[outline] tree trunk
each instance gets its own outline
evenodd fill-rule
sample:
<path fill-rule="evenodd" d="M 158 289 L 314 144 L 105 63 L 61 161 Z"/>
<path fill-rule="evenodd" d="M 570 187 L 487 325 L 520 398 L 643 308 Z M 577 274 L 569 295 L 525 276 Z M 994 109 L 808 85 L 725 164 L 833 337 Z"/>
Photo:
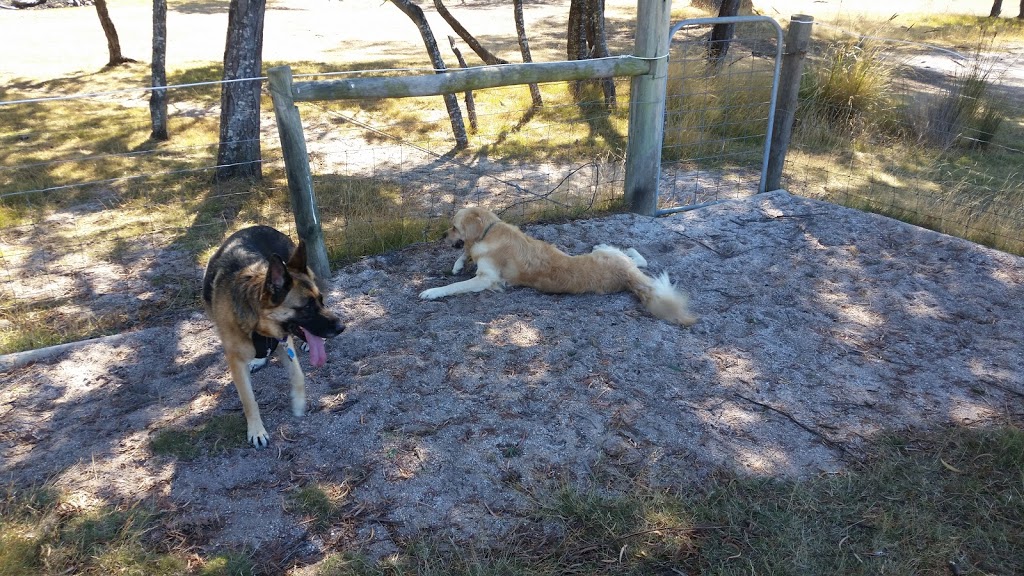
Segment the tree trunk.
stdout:
<path fill-rule="evenodd" d="M 524 63 L 532 63 L 532 57 L 526 33 L 523 12 L 523 0 L 513 0 L 514 10 L 514 18 L 516 26 L 518 41 Z M 539 89 L 538 84 L 530 84 L 529 87 L 531 94 L 533 107 L 538 108 L 542 107 L 543 103 Z"/>
<path fill-rule="evenodd" d="M 442 59 L 433 34 L 421 8 L 409 0 L 391 0 L 391 2 L 410 18 L 418 28 L 436 73 L 442 73 L 447 69 Z M 457 148 L 462 149 L 468 147 L 468 141 L 463 120 L 457 99 L 454 94 L 447 94 L 443 97 L 449 115 Z"/>
<path fill-rule="evenodd" d="M 123 63 L 129 62 L 133 62 L 133 60 L 126 58 L 122 55 L 117 32 L 113 22 L 110 17 L 106 4 L 106 0 L 95 0 L 95 7 L 107 41 L 109 57 L 109 62 L 105 65 L 108 67 L 116 66 Z"/>
<path fill-rule="evenodd" d="M 472 90 L 467 90 L 464 95 L 464 99 L 466 106 L 467 115 L 469 119 L 471 130 L 475 133 L 478 127 L 475 106 L 475 101 L 473 95 Z M 448 36 L 449 41 L 451 48 L 457 59 L 461 68 L 468 68 L 466 61 L 457 47 L 453 36 Z"/>
<path fill-rule="evenodd" d="M 592 58 L 604 58 L 610 55 L 607 45 L 605 26 L 605 0 L 590 0 L 587 17 L 587 35 L 588 43 L 591 47 L 590 53 Z M 614 107 L 616 103 L 615 85 L 613 78 L 602 78 L 601 83 L 606 107 Z"/>
<path fill-rule="evenodd" d="M 455 19 L 443 4 L 441 0 L 433 0 L 435 8 L 442 17 L 468 46 L 478 55 L 485 64 L 489 65 L 508 64 L 509 62 L 496 56 L 483 47 L 461 24 L 457 19 Z"/>
<path fill-rule="evenodd" d="M 604 24 L 604 0 L 571 0 L 567 38 L 567 60 L 573 60 L 604 57 L 609 55 Z M 615 104 L 615 89 L 613 80 L 609 78 L 601 80 L 606 105 L 611 106 Z M 583 81 L 575 81 L 572 86 L 574 97 L 579 98 L 582 92 Z"/>
<path fill-rule="evenodd" d="M 729 49 L 735 30 L 735 24 L 717 24 L 713 26 L 708 42 L 708 54 L 709 62 L 716 68 L 720 66 L 724 61 Z M 737 16 L 739 9 L 741 0 L 722 0 L 718 16 L 722 17 Z"/>
<path fill-rule="evenodd" d="M 989 17 L 996 18 L 1000 16 L 1001 12 L 1002 0 L 993 0 L 993 4 L 990 13 Z"/>
<path fill-rule="evenodd" d="M 153 24 L 151 72 L 152 76 L 151 84 L 154 89 L 152 90 L 149 103 L 152 127 L 151 138 L 155 140 L 168 140 L 167 108 L 167 90 L 162 88 L 167 85 L 165 62 L 166 58 L 166 40 L 167 36 L 166 21 L 167 0 L 153 0 Z"/>
<path fill-rule="evenodd" d="M 231 0 L 229 8 L 227 38 L 224 59 L 224 71 L 221 98 L 220 137 L 215 181 L 221 181 L 242 177 L 261 178 L 260 119 L 260 96 L 261 82 L 259 78 L 262 66 L 262 52 L 265 6 L 265 0 Z"/>
<path fill-rule="evenodd" d="M 1019 13 L 1017 17 L 1019 19 L 1024 19 L 1024 0 L 1021 0 L 1019 8 Z"/>

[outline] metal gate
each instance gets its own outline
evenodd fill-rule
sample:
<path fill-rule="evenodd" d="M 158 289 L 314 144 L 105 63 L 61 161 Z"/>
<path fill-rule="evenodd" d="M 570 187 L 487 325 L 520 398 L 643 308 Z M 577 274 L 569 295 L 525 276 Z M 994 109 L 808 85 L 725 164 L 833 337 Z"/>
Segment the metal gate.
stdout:
<path fill-rule="evenodd" d="M 734 17 L 688 19 L 672 25 L 668 41 L 669 69 L 666 93 L 665 132 L 662 147 L 662 171 L 658 189 L 658 215 L 693 209 L 726 199 L 747 196 L 765 191 L 766 179 L 784 45 L 782 28 L 773 18 L 762 16 L 738 16 Z M 734 33 L 728 42 L 711 44 L 709 28 L 717 24 L 733 25 Z"/>

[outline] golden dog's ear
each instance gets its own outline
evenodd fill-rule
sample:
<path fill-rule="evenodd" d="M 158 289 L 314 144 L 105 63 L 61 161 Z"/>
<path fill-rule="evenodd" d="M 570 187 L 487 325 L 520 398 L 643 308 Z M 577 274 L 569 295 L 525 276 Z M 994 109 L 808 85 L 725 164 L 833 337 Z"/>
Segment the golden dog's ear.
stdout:
<path fill-rule="evenodd" d="M 473 209 L 463 209 L 456 215 L 455 224 L 456 229 L 460 231 L 464 240 L 473 241 L 479 239 L 483 232 L 483 227 L 482 220 L 478 212 Z"/>

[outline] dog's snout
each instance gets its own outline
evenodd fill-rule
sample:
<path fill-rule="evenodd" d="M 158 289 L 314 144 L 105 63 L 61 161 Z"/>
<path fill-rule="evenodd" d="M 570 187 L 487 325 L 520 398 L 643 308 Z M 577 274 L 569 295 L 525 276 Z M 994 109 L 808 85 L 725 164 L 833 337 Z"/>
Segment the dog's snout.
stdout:
<path fill-rule="evenodd" d="M 331 333 L 326 337 L 331 338 L 340 334 L 345 330 L 345 326 L 341 320 L 336 320 L 334 324 L 329 331 Z"/>
<path fill-rule="evenodd" d="M 464 240 L 460 238 L 460 239 L 455 240 L 452 244 L 453 247 L 457 249 L 462 249 L 464 246 Z"/>

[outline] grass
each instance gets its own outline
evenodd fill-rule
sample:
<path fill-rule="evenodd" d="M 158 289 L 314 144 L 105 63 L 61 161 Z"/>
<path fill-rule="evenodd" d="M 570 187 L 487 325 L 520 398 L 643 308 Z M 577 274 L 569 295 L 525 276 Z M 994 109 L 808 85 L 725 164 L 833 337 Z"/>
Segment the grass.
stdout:
<path fill-rule="evenodd" d="M 246 437 L 246 425 L 244 417 L 238 414 L 216 418 L 197 428 L 189 429 L 169 429 L 158 432 L 151 442 L 151 450 L 158 455 L 171 456 L 181 460 L 193 460 L 201 456 L 247 446 Z"/>
<path fill-rule="evenodd" d="M 393 535 L 400 552 L 373 563 L 362 555 L 355 538 L 332 538 L 324 557 L 306 571 L 320 576 L 561 574 L 620 575 L 673 574 L 1015 574 L 1024 561 L 1024 429 L 1013 425 L 976 429 L 959 427 L 881 437 L 865 447 L 865 456 L 847 470 L 797 479 L 749 477 L 720 472 L 700 485 L 653 488 L 637 477 L 630 486 L 581 488 L 568 486 L 549 492 L 528 494 L 535 506 L 516 533 L 491 544 L 453 542 L 428 534 L 405 540 Z M 202 534 L 168 537 L 175 525 L 174 517 L 145 503 L 83 506 L 53 486 L 32 487 L 9 485 L 0 492 L 0 574 L 242 574 L 275 572 L 281 558 L 230 550 L 203 558 L 191 551 L 192 542 L 203 542 Z M 287 493 L 282 504 L 315 534 L 328 535 L 360 514 L 347 506 L 352 483 L 313 482 Z M 208 448 L 214 435 L 208 430 L 190 438 Z M 189 441 L 180 437 L 165 443 L 180 446 Z M 237 429 L 225 433 L 241 437 Z"/>
<path fill-rule="evenodd" d="M 305 518 L 305 522 L 315 533 L 324 534 L 334 525 L 346 519 L 346 507 L 347 499 L 351 492 L 351 486 L 346 482 L 341 484 L 326 482 L 320 482 L 301 487 L 289 494 L 286 503 L 286 508 L 291 512 Z"/>
<path fill-rule="evenodd" d="M 373 564 L 340 539 L 310 571 L 321 576 L 557 574 L 625 575 L 694 573 L 705 574 L 1014 574 L 1024 561 L 1024 430 L 1014 425 L 982 429 L 959 428 L 883 437 L 868 447 L 866 458 L 847 471 L 794 480 L 742 477 L 720 472 L 698 488 L 653 489 L 639 480 L 626 491 L 564 488 L 547 494 L 530 494 L 537 504 L 521 531 L 493 547 L 453 543 L 427 535 L 410 540 L 397 540 L 402 551 Z M 189 563 L 181 551 L 168 549 L 152 534 L 172 519 L 142 505 L 82 509 L 69 505 L 54 488 L 24 489 L 9 486 L 0 501 L 0 574 L 125 573 L 168 574 L 228 574 L 260 572 L 274 560 L 234 552 Z M 314 483 L 285 495 L 285 506 L 321 534 L 344 520 L 348 484 Z"/>
<path fill-rule="evenodd" d="M 1020 143 L 1024 141 L 1024 112 L 1008 103 L 993 89 L 998 80 L 993 71 L 993 63 L 981 54 L 999 49 L 992 38 L 979 37 L 976 31 L 974 64 L 956 73 L 942 85 L 930 91 L 899 89 L 907 74 L 889 46 L 883 50 L 871 41 L 855 42 L 850 40 L 819 42 L 816 57 L 809 59 L 801 88 L 801 106 L 787 163 L 786 186 L 792 192 L 819 197 L 860 209 L 873 211 L 1014 253 L 1024 254 L 1024 237 L 1019 233 L 1024 216 L 1022 185 L 1024 178 L 1017 169 Z M 882 31 L 897 38 L 901 34 Z"/>
<path fill-rule="evenodd" d="M 321 576 L 407 574 L 433 575 L 528 574 L 850 574 L 1011 574 L 1024 565 L 1024 435 L 1019 427 L 982 430 L 951 429 L 938 433 L 884 438 L 874 446 L 870 457 L 851 471 L 799 480 L 759 479 L 720 474 L 698 490 L 657 490 L 638 486 L 625 493 L 565 489 L 552 494 L 535 496 L 539 504 L 532 519 L 538 530 L 527 530 L 496 548 L 472 548 L 428 538 L 405 543 L 405 551 L 374 566 L 350 552 L 339 552 L 319 564 L 315 573 Z"/>
<path fill-rule="evenodd" d="M 18 489 L 8 486 L 0 495 L 0 574 L 5 576 L 74 574 L 91 575 L 125 574 L 221 576 L 252 573 L 252 565 L 242 553 L 232 552 L 198 559 L 184 549 L 174 549 L 150 535 L 163 528 L 163 516 L 153 508 L 140 504 L 117 506 L 105 505 L 89 508 L 78 507 L 66 500 L 61 492 L 51 487 L 24 488 Z"/>

